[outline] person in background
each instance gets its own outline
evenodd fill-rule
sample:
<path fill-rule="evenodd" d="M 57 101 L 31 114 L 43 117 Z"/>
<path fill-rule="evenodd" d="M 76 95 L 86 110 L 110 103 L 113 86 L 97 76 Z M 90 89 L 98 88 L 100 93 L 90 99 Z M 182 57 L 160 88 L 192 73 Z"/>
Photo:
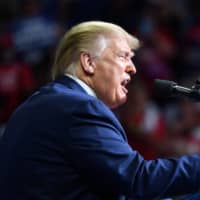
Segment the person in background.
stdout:
<path fill-rule="evenodd" d="M 36 92 L 21 105 L 16 110 L 10 119 L 0 144 L 0 189 L 1 199 L 8 200 L 18 199 L 22 200 L 33 199 L 54 199 L 58 200 L 65 199 L 70 200 L 85 199 L 89 200 L 110 199 L 120 200 L 131 199 L 159 199 L 171 196 L 195 192 L 199 190 L 200 180 L 200 154 L 167 159 L 146 160 L 136 151 L 129 146 L 124 130 L 111 110 L 125 103 L 127 99 L 127 85 L 131 78 L 136 72 L 132 59 L 134 52 L 139 46 L 139 40 L 117 25 L 111 23 L 99 21 L 90 21 L 76 25 L 66 32 L 57 49 L 52 74 L 53 80 Z"/>
<path fill-rule="evenodd" d="M 0 139 L 6 124 L 10 117 L 12 113 L 20 103 L 21 103 L 29 96 L 34 92 L 35 88 L 35 81 L 33 73 L 29 65 L 24 62 L 16 56 L 16 53 L 12 47 L 12 42 L 3 43 L 3 39 L 7 39 L 4 37 L 0 37 Z"/>
<path fill-rule="evenodd" d="M 165 117 L 166 119 L 168 134 L 168 141 L 169 139 L 173 143 L 176 150 L 174 155 L 179 156 L 185 154 L 183 155 L 189 154 L 200 153 L 200 115 L 199 117 L 200 111 L 199 107 L 200 108 L 198 103 L 194 102 L 187 98 L 183 98 L 176 100 L 178 101 L 174 104 L 168 104 L 166 107 Z"/>
<path fill-rule="evenodd" d="M 18 57 L 19 57 L 27 63 L 33 72 L 34 77 L 36 81 L 36 87 L 38 88 L 45 83 L 49 81 L 49 75 L 47 71 L 50 71 L 49 67 L 52 55 L 55 49 L 56 44 L 61 36 L 62 30 L 63 29 L 58 21 L 57 21 L 52 17 L 48 16 L 44 11 L 43 2 L 36 0 L 20 0 L 19 5 L 18 14 L 12 21 L 11 28 L 11 34 L 13 42 L 13 46 L 15 50 Z M 49 1 L 49 5 L 51 4 Z"/>
<path fill-rule="evenodd" d="M 145 84 L 140 80 L 135 79 L 129 84 L 128 91 L 129 89 L 128 98 L 126 104 L 122 107 L 119 113 L 119 118 L 126 132 L 129 144 L 133 148 L 141 153 L 143 157 L 147 160 L 151 160 L 160 157 L 164 157 L 167 153 L 172 151 L 172 147 L 169 143 L 166 137 L 167 133 L 165 121 L 161 111 L 154 101 L 151 100 Z"/>

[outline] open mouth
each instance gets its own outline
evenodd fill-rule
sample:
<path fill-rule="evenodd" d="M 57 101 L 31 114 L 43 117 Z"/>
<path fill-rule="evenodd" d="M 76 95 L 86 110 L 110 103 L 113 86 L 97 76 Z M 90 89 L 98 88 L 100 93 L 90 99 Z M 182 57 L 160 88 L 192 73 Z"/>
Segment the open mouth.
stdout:
<path fill-rule="evenodd" d="M 126 79 L 121 82 L 122 90 L 123 90 L 126 95 L 128 92 L 127 88 L 126 88 L 128 83 L 130 82 L 130 79 Z"/>

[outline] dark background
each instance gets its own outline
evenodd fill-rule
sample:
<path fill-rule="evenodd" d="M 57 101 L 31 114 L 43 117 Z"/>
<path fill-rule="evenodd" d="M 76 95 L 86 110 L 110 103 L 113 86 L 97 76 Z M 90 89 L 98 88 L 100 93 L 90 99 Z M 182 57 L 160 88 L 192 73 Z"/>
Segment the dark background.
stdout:
<path fill-rule="evenodd" d="M 8 120 L 15 108 L 42 85 L 50 80 L 49 74 L 53 61 L 55 50 L 57 43 L 62 36 L 71 26 L 83 21 L 92 20 L 102 20 L 116 23 L 141 40 L 142 46 L 136 53 L 134 60 L 138 73 L 133 79 L 130 85 L 128 102 L 117 110 L 115 112 L 119 119 L 123 124 L 127 132 L 130 145 L 141 152 L 146 159 L 194 153 L 200 151 L 200 110 L 199 103 L 183 98 L 166 99 L 160 98 L 164 95 L 155 96 L 152 91 L 153 83 L 155 78 L 172 80 L 184 86 L 191 87 L 199 77 L 200 71 L 200 0 L 95 0 L 1 0 L 0 5 L 0 129 L 2 134 Z"/>

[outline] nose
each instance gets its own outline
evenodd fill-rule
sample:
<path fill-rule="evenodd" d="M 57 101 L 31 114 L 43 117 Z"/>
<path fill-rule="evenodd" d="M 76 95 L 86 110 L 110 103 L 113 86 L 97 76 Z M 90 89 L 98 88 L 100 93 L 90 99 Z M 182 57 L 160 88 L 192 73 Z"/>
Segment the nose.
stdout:
<path fill-rule="evenodd" d="M 133 62 L 131 61 L 127 64 L 126 71 L 127 73 L 132 74 L 130 75 L 136 74 L 137 71 L 135 66 Z"/>

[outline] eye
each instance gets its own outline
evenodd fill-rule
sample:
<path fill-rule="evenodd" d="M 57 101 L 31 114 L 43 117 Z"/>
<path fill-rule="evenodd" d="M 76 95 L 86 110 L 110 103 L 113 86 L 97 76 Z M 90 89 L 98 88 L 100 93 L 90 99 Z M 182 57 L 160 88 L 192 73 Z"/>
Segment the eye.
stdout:
<path fill-rule="evenodd" d="M 133 56 L 132 51 L 131 54 L 128 52 L 122 52 L 116 55 L 118 56 L 120 60 L 125 61 L 130 61 L 131 60 Z"/>
<path fill-rule="evenodd" d="M 127 59 L 126 55 L 120 54 L 117 56 L 122 60 L 126 60 Z"/>

